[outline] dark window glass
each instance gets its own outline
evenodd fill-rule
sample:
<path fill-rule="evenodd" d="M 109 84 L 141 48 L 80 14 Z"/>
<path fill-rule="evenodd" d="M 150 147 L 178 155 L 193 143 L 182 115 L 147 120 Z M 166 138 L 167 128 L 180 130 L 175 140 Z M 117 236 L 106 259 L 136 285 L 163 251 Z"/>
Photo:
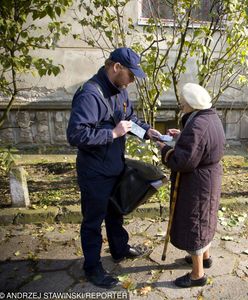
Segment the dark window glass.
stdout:
<path fill-rule="evenodd" d="M 142 0 L 142 18 L 158 18 L 162 19 L 171 20 L 173 19 L 173 12 L 172 8 L 173 2 L 175 0 Z M 199 7 L 194 9 L 191 16 L 194 21 L 210 21 L 213 16 L 215 17 L 217 16 L 216 12 L 217 3 L 214 8 L 215 9 L 212 9 L 212 5 L 213 1 L 209 0 L 200 0 L 200 3 L 201 2 Z"/>

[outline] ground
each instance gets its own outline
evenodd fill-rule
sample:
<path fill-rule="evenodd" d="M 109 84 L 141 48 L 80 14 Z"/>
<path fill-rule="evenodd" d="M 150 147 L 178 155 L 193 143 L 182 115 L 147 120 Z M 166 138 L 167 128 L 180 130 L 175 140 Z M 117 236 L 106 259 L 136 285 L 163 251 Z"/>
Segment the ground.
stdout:
<path fill-rule="evenodd" d="M 23 166 L 27 172 L 27 177 L 30 200 L 32 205 L 36 207 L 53 206 L 60 206 L 78 204 L 80 203 L 80 193 L 77 183 L 75 165 L 75 160 L 76 156 L 68 154 L 64 155 L 59 154 L 47 155 L 23 154 L 18 157 L 17 164 Z M 222 160 L 223 170 L 221 205 L 224 215 L 229 217 L 231 221 L 229 226 L 238 222 L 238 218 L 242 218 L 242 213 L 246 211 L 247 207 L 248 191 L 248 152 L 246 147 L 231 148 L 226 148 L 226 153 Z M 9 189 L 8 177 L 2 173 L 0 177 L 0 207 L 9 207 L 11 204 Z M 150 200 L 152 202 L 165 202 L 168 198 L 168 194 L 169 184 L 165 189 Z M 225 210 L 226 203 L 229 207 Z M 164 171 L 169 173 L 169 169 Z M 236 201 L 242 199 L 245 201 Z"/>
<path fill-rule="evenodd" d="M 206 271 L 209 277 L 207 285 L 202 288 L 182 289 L 176 288 L 173 282 L 175 278 L 189 272 L 190 268 L 183 259 L 185 252 L 175 248 L 169 244 L 165 262 L 160 260 L 163 251 L 165 231 L 168 225 L 167 218 L 129 218 L 125 219 L 125 226 L 129 233 L 131 244 L 140 244 L 148 247 L 150 251 L 142 259 L 128 260 L 116 265 L 112 260 L 109 251 L 105 230 L 103 230 L 103 241 L 102 254 L 104 267 L 118 277 L 122 283 L 115 290 L 129 292 L 130 300 L 149 299 L 189 300 L 232 299 L 239 300 L 248 299 L 248 262 L 247 257 L 248 219 L 247 215 L 248 197 L 248 151 L 228 149 L 222 161 L 224 172 L 222 187 L 222 196 L 220 208 L 218 214 L 218 225 L 216 234 L 212 244 L 211 254 L 214 260 L 214 264 L 212 268 Z M 9 291 L 14 292 L 32 291 L 37 292 L 104 292 L 104 290 L 95 287 L 86 281 L 82 269 L 83 262 L 80 241 L 80 224 L 55 223 L 51 224 L 43 223 L 10 225 L 0 227 L 0 298 Z M 76 181 L 75 160 L 75 155 L 22 155 L 18 160 L 18 164 L 23 165 L 28 174 L 28 184 L 31 202 L 33 206 L 58 205 L 79 204 L 80 197 Z M 0 180 L 1 207 L 10 207 L 10 198 L 8 186 L 8 177 L 1 175 Z M 150 201 L 163 201 L 163 199 L 154 198 Z M 163 192 L 157 196 L 164 197 Z"/>
<path fill-rule="evenodd" d="M 112 260 L 109 250 L 105 228 L 103 230 L 102 261 L 104 268 L 119 278 L 120 284 L 112 290 L 107 291 L 129 292 L 129 300 L 211 300 L 215 299 L 232 300 L 241 300 L 248 299 L 248 257 L 247 240 L 242 237 L 243 227 L 241 223 L 230 228 L 219 223 L 216 234 L 212 243 L 211 252 L 213 260 L 213 266 L 205 271 L 209 278 L 206 286 L 187 289 L 177 288 L 174 284 L 175 278 L 183 275 L 192 269 L 183 259 L 187 252 L 176 249 L 169 243 L 165 261 L 161 260 L 164 244 L 165 231 L 168 225 L 167 221 L 160 219 L 140 218 L 132 218 L 125 221 L 125 226 L 130 236 L 130 243 L 133 245 L 137 244 L 146 246 L 149 250 L 144 256 L 134 260 L 125 260 L 120 263 L 116 263 Z M 43 223 L 39 224 L 9 225 L 0 227 L 0 299 L 18 299 L 16 298 L 7 298 L 8 292 L 12 292 L 21 299 L 24 292 L 45 293 L 68 293 L 72 297 L 74 293 L 92 293 L 92 297 L 86 299 L 128 299 L 120 298 L 106 297 L 106 290 L 94 286 L 87 281 L 82 270 L 83 260 L 80 242 L 80 224 L 49 224 Z M 69 299 L 85 299 L 82 294 L 76 298 L 66 298 Z M 96 292 L 101 293 L 99 298 L 94 297 Z M 61 298 L 49 298 L 43 299 L 63 299 Z"/>

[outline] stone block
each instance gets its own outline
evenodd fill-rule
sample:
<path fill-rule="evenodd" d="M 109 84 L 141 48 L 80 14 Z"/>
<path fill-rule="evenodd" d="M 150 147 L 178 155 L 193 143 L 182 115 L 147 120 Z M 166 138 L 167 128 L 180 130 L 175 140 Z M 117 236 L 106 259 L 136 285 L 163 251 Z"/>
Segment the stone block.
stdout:
<path fill-rule="evenodd" d="M 14 221 L 14 224 L 25 224 L 34 223 L 34 224 L 41 223 L 45 223 L 43 222 L 50 223 L 54 223 L 56 215 L 58 214 L 59 208 L 55 207 L 49 207 L 46 209 L 41 208 L 39 209 L 26 209 L 22 211 L 19 212 Z"/>
<path fill-rule="evenodd" d="M 6 225 L 13 224 L 15 218 L 20 211 L 19 209 L 15 208 L 2 208 L 4 209 L 0 209 L 0 225 Z"/>
<path fill-rule="evenodd" d="M 50 293 L 61 292 L 66 292 L 73 283 L 74 282 L 73 278 L 68 275 L 66 271 L 57 271 L 59 272 L 53 271 L 55 272 L 46 272 L 38 274 L 35 275 L 33 279 L 25 285 L 20 288 L 20 292 L 46 292 Z"/>
<path fill-rule="evenodd" d="M 142 205 L 134 210 L 130 215 L 127 216 L 133 217 L 137 217 L 141 218 L 146 217 L 153 218 L 160 217 L 160 204 L 156 203 L 149 203 Z"/>
<path fill-rule="evenodd" d="M 64 207 L 62 213 L 61 213 L 56 217 L 56 221 L 64 223 L 71 223 L 75 224 L 77 223 L 81 223 L 82 219 L 81 211 L 81 207 L 78 205 L 72 205 Z"/>
<path fill-rule="evenodd" d="M 19 287 L 28 281 L 29 277 L 30 277 L 34 276 L 31 265 L 30 261 L 20 261 L 12 262 L 14 261 L 10 261 L 6 263 L 1 265 L 0 278 L 0 288 L 1 292 L 17 291 Z"/>
<path fill-rule="evenodd" d="M 2 145 L 11 144 L 15 143 L 15 136 L 14 132 L 15 132 L 13 128 L 10 128 L 14 126 L 11 119 L 11 112 L 6 120 L 5 118 L 5 120 L 2 127 L 0 131 L 0 144 Z M 0 112 L 0 116 L 2 115 Z"/>
<path fill-rule="evenodd" d="M 240 132 L 240 138 L 245 139 L 247 139 L 248 137 L 248 115 L 246 114 L 244 114 L 241 119 Z"/>
<path fill-rule="evenodd" d="M 127 224 L 129 225 L 125 225 L 126 230 L 131 234 L 133 235 L 137 234 L 141 234 L 147 231 L 147 230 L 152 223 L 151 221 L 139 219 L 140 218 L 134 218 L 136 219 L 131 219 L 131 221 Z"/>
<path fill-rule="evenodd" d="M 238 140 L 240 137 L 240 111 L 237 111 L 231 110 L 227 112 L 226 119 L 226 137 L 227 139 L 231 139 Z"/>
<path fill-rule="evenodd" d="M 213 282 L 211 286 L 208 286 L 203 290 L 202 295 L 202 299 L 210 300 L 215 299 L 231 299 L 240 300 L 247 299 L 248 293 L 247 294 L 248 288 L 248 282 L 239 280 L 236 276 L 229 274 L 230 275 L 225 275 L 217 277 L 218 278 L 213 278 Z"/>
<path fill-rule="evenodd" d="M 10 170 L 10 190 L 12 202 L 12 206 L 15 207 L 28 207 L 30 204 L 30 202 L 28 190 L 26 176 L 26 172 L 23 167 L 19 166 L 20 167 L 15 167 Z"/>
<path fill-rule="evenodd" d="M 53 139 L 54 141 L 60 143 L 64 143 L 67 141 L 66 136 L 67 121 L 66 119 L 65 112 L 57 112 L 53 114 L 52 119 L 53 133 L 52 131 Z"/>

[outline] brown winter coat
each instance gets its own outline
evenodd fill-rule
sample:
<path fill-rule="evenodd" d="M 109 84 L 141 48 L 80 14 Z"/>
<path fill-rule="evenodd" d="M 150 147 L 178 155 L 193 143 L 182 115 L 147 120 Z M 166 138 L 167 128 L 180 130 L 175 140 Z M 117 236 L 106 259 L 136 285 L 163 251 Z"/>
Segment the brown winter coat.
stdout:
<path fill-rule="evenodd" d="M 200 249 L 209 244 L 213 238 L 216 229 L 217 221 L 217 214 L 221 189 L 221 181 L 222 169 L 219 163 L 224 151 L 225 136 L 221 122 L 214 109 L 200 110 L 188 123 L 182 132 L 175 146 L 174 152 L 169 146 L 165 146 L 162 150 L 162 161 L 171 169 L 172 173 L 171 177 L 172 183 L 171 196 L 173 193 L 176 172 L 180 172 L 180 178 L 176 203 L 170 238 L 173 245 L 180 249 L 192 251 Z M 190 113 L 183 117 L 184 124 Z M 168 155 L 167 161 L 164 161 L 167 153 Z M 171 151 L 171 155 L 166 152 Z"/>

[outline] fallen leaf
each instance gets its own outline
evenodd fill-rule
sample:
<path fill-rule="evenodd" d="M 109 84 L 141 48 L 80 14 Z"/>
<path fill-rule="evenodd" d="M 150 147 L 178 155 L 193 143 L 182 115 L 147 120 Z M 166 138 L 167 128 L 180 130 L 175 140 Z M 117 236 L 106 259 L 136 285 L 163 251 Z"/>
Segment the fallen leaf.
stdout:
<path fill-rule="evenodd" d="M 151 293 L 151 286 L 144 286 L 146 287 L 142 287 L 139 291 L 140 295 L 146 296 L 144 295 L 147 295 L 150 291 Z"/>
<path fill-rule="evenodd" d="M 38 257 L 34 252 L 30 251 L 28 254 L 27 258 L 30 260 L 34 261 L 38 259 Z"/>
<path fill-rule="evenodd" d="M 147 247 L 151 246 L 153 242 L 150 240 L 145 240 L 143 244 L 143 245 Z"/>
<path fill-rule="evenodd" d="M 244 222 L 245 221 L 245 217 L 241 216 L 239 216 L 238 219 L 239 222 Z"/>
<path fill-rule="evenodd" d="M 156 235 L 156 237 L 164 237 L 166 233 L 164 232 L 158 232 Z"/>
<path fill-rule="evenodd" d="M 55 228 L 53 226 L 49 226 L 46 228 L 44 229 L 49 232 L 54 231 Z"/>
<path fill-rule="evenodd" d="M 129 277 L 127 274 L 123 274 L 125 275 L 120 275 L 117 277 L 120 282 L 122 282 L 130 278 Z"/>
<path fill-rule="evenodd" d="M 81 257 L 82 255 L 82 250 L 80 249 L 79 248 L 75 254 L 77 256 Z"/>
<path fill-rule="evenodd" d="M 135 283 L 130 279 L 127 280 L 123 282 L 122 283 L 122 287 L 128 290 L 134 290 L 136 288 L 137 284 Z"/>
<path fill-rule="evenodd" d="M 32 204 L 30 208 L 35 210 L 38 209 L 38 206 L 34 204 L 33 205 Z"/>
<path fill-rule="evenodd" d="M 233 237 L 227 236 L 223 236 L 222 235 L 221 240 L 229 241 L 233 241 Z"/>
<path fill-rule="evenodd" d="M 126 275 L 119 275 L 118 278 L 121 283 L 122 283 L 122 287 L 128 290 L 134 290 L 136 288 L 137 284 L 133 282 L 131 278 L 130 278 L 128 274 L 124 274 Z"/>
<path fill-rule="evenodd" d="M 227 226 L 228 223 L 226 221 L 222 221 L 219 223 L 223 226 Z"/>
<path fill-rule="evenodd" d="M 153 276 L 157 274 L 159 272 L 156 270 L 151 270 L 150 274 Z"/>
<path fill-rule="evenodd" d="M 246 250 L 245 250 L 241 253 L 246 254 L 248 255 L 248 249 Z"/>
<path fill-rule="evenodd" d="M 14 253 L 15 256 L 19 256 L 20 255 L 20 251 L 19 250 Z"/>
<path fill-rule="evenodd" d="M 40 274 L 36 275 L 35 275 L 33 279 L 33 281 L 36 281 L 41 279 L 42 277 L 42 275 Z"/>

